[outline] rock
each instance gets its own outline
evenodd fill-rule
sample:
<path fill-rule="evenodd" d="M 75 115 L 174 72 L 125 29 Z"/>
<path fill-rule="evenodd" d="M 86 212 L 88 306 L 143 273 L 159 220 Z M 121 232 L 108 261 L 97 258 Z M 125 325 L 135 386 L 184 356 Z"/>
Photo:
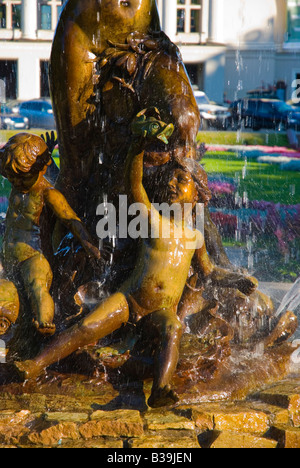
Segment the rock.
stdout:
<path fill-rule="evenodd" d="M 30 431 L 26 424 L 30 423 L 34 417 L 32 416 L 30 411 L 26 410 L 23 410 L 18 412 L 6 411 L 0 413 L 0 443 L 6 445 L 13 444 L 18 444 L 23 437 L 29 434 Z"/>
<path fill-rule="evenodd" d="M 119 438 L 114 439 L 106 438 L 98 438 L 96 439 L 86 440 L 82 440 L 71 442 L 64 443 L 64 442 L 59 446 L 56 448 L 70 448 L 79 449 L 86 448 L 95 449 L 99 448 L 110 449 L 123 449 L 124 444 L 122 439 L 117 439 Z"/>
<path fill-rule="evenodd" d="M 232 410 L 217 412 L 214 413 L 214 418 L 215 430 L 224 431 L 229 431 L 250 433 L 257 434 L 263 434 L 267 431 L 269 427 L 268 422 L 268 417 L 265 413 L 241 408 L 237 408 Z"/>
<path fill-rule="evenodd" d="M 67 422 L 82 423 L 88 421 L 89 417 L 88 414 L 84 413 L 60 412 L 49 412 L 51 413 L 46 413 L 44 414 L 44 418 L 46 421 Z"/>
<path fill-rule="evenodd" d="M 25 423 L 28 419 L 32 413 L 28 410 L 23 410 L 18 412 L 8 411 L 4 411 L 0 412 L 0 423 L 8 425 L 11 424 L 15 425 Z"/>
<path fill-rule="evenodd" d="M 90 439 L 94 437 L 106 436 L 117 437 L 123 436 L 124 437 L 138 437 L 144 435 L 143 421 L 140 415 L 139 411 L 123 410 L 118 410 L 109 412 L 101 411 L 96 411 L 91 416 L 91 421 L 88 422 L 80 426 L 79 430 L 81 435 L 85 439 Z"/>
<path fill-rule="evenodd" d="M 145 414 L 145 419 L 148 431 L 149 430 L 157 431 L 170 429 L 181 430 L 195 430 L 195 423 L 187 418 L 177 415 L 171 412 L 165 412 L 161 411 L 151 411 Z"/>
<path fill-rule="evenodd" d="M 187 431 L 165 431 L 161 434 L 149 435 L 148 434 L 140 438 L 132 439 L 128 441 L 129 448 L 135 449 L 150 448 L 154 448 L 161 449 L 165 448 L 170 449 L 184 448 L 187 449 L 200 448 L 196 435 Z"/>
<path fill-rule="evenodd" d="M 252 402 L 248 403 L 249 407 L 250 408 L 255 410 L 262 411 L 268 416 L 269 423 L 270 427 L 272 425 L 286 425 L 289 423 L 290 419 L 289 413 L 288 409 L 281 408 L 277 406 L 271 405 L 265 404 L 267 403 L 260 402 L 254 401 L 256 402 Z"/>
<path fill-rule="evenodd" d="M 257 434 L 264 434 L 269 428 L 269 417 L 265 412 L 253 409 L 243 404 L 220 404 L 216 405 L 212 404 L 210 405 L 201 405 L 192 408 L 192 419 L 195 421 L 196 427 L 202 430 L 230 431 L 235 432 L 241 432 Z"/>
<path fill-rule="evenodd" d="M 274 440 L 259 437 L 248 434 L 244 434 L 229 432 L 224 431 L 220 433 L 216 440 L 211 444 L 210 448 L 268 448 L 266 449 L 272 448 L 276 448 L 278 443 Z"/>
<path fill-rule="evenodd" d="M 22 438 L 30 433 L 30 429 L 23 425 L 16 425 L 0 424 L 0 438 L 1 448 L 3 443 L 3 445 L 9 445 L 11 445 L 9 444 L 15 445 L 19 443 Z"/>
<path fill-rule="evenodd" d="M 280 407 L 288 409 L 290 416 L 292 422 L 295 427 L 300 427 L 300 387 L 299 382 L 292 383 L 284 382 L 258 394 L 260 400 L 261 400 L 272 405 L 280 406 Z"/>
<path fill-rule="evenodd" d="M 202 431 L 211 430 L 213 430 L 214 426 L 214 414 L 210 412 L 206 412 L 200 405 L 199 408 L 196 407 L 192 409 L 192 418 L 195 422 L 196 427 Z"/>
<path fill-rule="evenodd" d="M 274 439 L 278 440 L 280 448 L 300 448 L 300 429 L 293 427 L 285 425 L 278 425 L 272 427 L 270 431 L 270 436 Z"/>
<path fill-rule="evenodd" d="M 36 445 L 43 446 L 50 446 L 48 447 L 59 445 L 61 444 L 63 440 L 78 440 L 80 437 L 76 423 L 68 422 L 63 422 L 56 425 L 50 427 L 41 431 L 40 433 L 36 432 L 31 433 L 28 437 L 29 442 Z"/>

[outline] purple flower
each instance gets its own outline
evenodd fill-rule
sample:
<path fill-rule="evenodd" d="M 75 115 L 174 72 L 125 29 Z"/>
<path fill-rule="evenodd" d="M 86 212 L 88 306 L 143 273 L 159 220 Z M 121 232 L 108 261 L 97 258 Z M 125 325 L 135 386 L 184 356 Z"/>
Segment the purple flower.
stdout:
<path fill-rule="evenodd" d="M 208 184 L 209 188 L 211 191 L 213 195 L 220 195 L 224 194 L 227 195 L 235 193 L 236 189 L 234 185 L 227 182 L 217 181 L 209 181 Z"/>

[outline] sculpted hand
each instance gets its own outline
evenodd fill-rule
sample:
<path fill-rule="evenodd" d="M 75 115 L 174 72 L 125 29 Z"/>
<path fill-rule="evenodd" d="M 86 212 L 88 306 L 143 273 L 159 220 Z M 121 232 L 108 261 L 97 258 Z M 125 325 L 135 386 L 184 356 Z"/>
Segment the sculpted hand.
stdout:
<path fill-rule="evenodd" d="M 53 130 L 52 132 L 51 130 L 51 134 L 48 133 L 50 132 L 46 132 L 46 134 L 41 136 L 47 145 L 51 154 L 52 154 L 53 151 L 58 142 L 58 141 Z"/>

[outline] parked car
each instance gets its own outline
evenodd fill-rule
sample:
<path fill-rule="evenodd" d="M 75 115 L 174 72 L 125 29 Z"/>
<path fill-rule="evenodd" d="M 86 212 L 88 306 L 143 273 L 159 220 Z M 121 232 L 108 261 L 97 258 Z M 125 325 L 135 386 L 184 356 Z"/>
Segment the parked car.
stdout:
<path fill-rule="evenodd" d="M 298 111 L 300 111 L 300 101 L 298 102 L 296 102 L 291 100 L 286 103 L 290 105 L 294 108 L 292 109 L 294 109 Z"/>
<path fill-rule="evenodd" d="M 259 130 L 263 128 L 276 130 L 285 129 L 283 130 L 294 128 L 292 129 L 300 130 L 300 110 L 297 110 L 283 101 L 272 99 L 254 99 L 246 98 L 241 100 L 233 102 L 230 106 L 231 117 L 233 127 L 238 127 L 242 125 L 246 128 L 251 128 L 254 130 Z"/>
<path fill-rule="evenodd" d="M 200 91 L 196 91 L 195 96 L 198 106 L 202 120 L 202 128 L 207 129 L 211 127 L 222 129 L 227 129 L 231 115 L 227 107 L 218 105 L 211 103 L 207 96 L 204 92 Z"/>
<path fill-rule="evenodd" d="M 29 123 L 31 127 L 47 129 L 55 129 L 56 127 L 51 102 L 44 100 L 34 100 L 21 103 L 19 107 L 19 113 L 23 116 L 29 118 Z"/>
<path fill-rule="evenodd" d="M 2 129 L 13 130 L 26 130 L 30 128 L 29 119 L 17 113 L 14 113 L 11 108 L 5 105 L 1 105 L 0 112 L 0 128 Z"/>

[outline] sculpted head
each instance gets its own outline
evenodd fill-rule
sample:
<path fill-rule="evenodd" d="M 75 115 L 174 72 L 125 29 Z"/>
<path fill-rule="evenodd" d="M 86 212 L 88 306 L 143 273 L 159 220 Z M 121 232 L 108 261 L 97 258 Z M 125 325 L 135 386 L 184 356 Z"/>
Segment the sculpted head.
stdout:
<path fill-rule="evenodd" d="M 41 171 L 46 172 L 47 168 L 51 163 L 51 155 L 47 145 L 43 139 L 39 136 L 27 133 L 19 133 L 11 138 L 4 147 L 1 152 L 1 169 L 2 173 L 15 187 L 21 191 L 26 191 L 35 183 Z"/>
<path fill-rule="evenodd" d="M 103 16 L 103 19 L 109 19 L 108 16 L 114 21 L 121 21 L 128 24 L 129 23 L 138 27 L 149 24 L 154 21 L 158 21 L 158 15 L 155 0 L 100 0 L 101 12 Z"/>
<path fill-rule="evenodd" d="M 78 23 L 87 31 L 95 33 L 100 32 L 101 39 L 109 39 L 115 42 L 124 42 L 129 33 L 136 31 L 147 33 L 150 29 L 160 31 L 160 22 L 156 2 L 156 0 L 69 0 L 65 10 L 64 15 L 69 16 L 70 12 L 77 12 L 78 16 Z"/>
<path fill-rule="evenodd" d="M 130 28 L 134 27 L 139 30 L 150 27 L 159 27 L 159 22 L 157 9 L 155 0 L 99 0 L 101 11 L 101 19 L 106 24 L 118 25 L 121 23 Z"/>

